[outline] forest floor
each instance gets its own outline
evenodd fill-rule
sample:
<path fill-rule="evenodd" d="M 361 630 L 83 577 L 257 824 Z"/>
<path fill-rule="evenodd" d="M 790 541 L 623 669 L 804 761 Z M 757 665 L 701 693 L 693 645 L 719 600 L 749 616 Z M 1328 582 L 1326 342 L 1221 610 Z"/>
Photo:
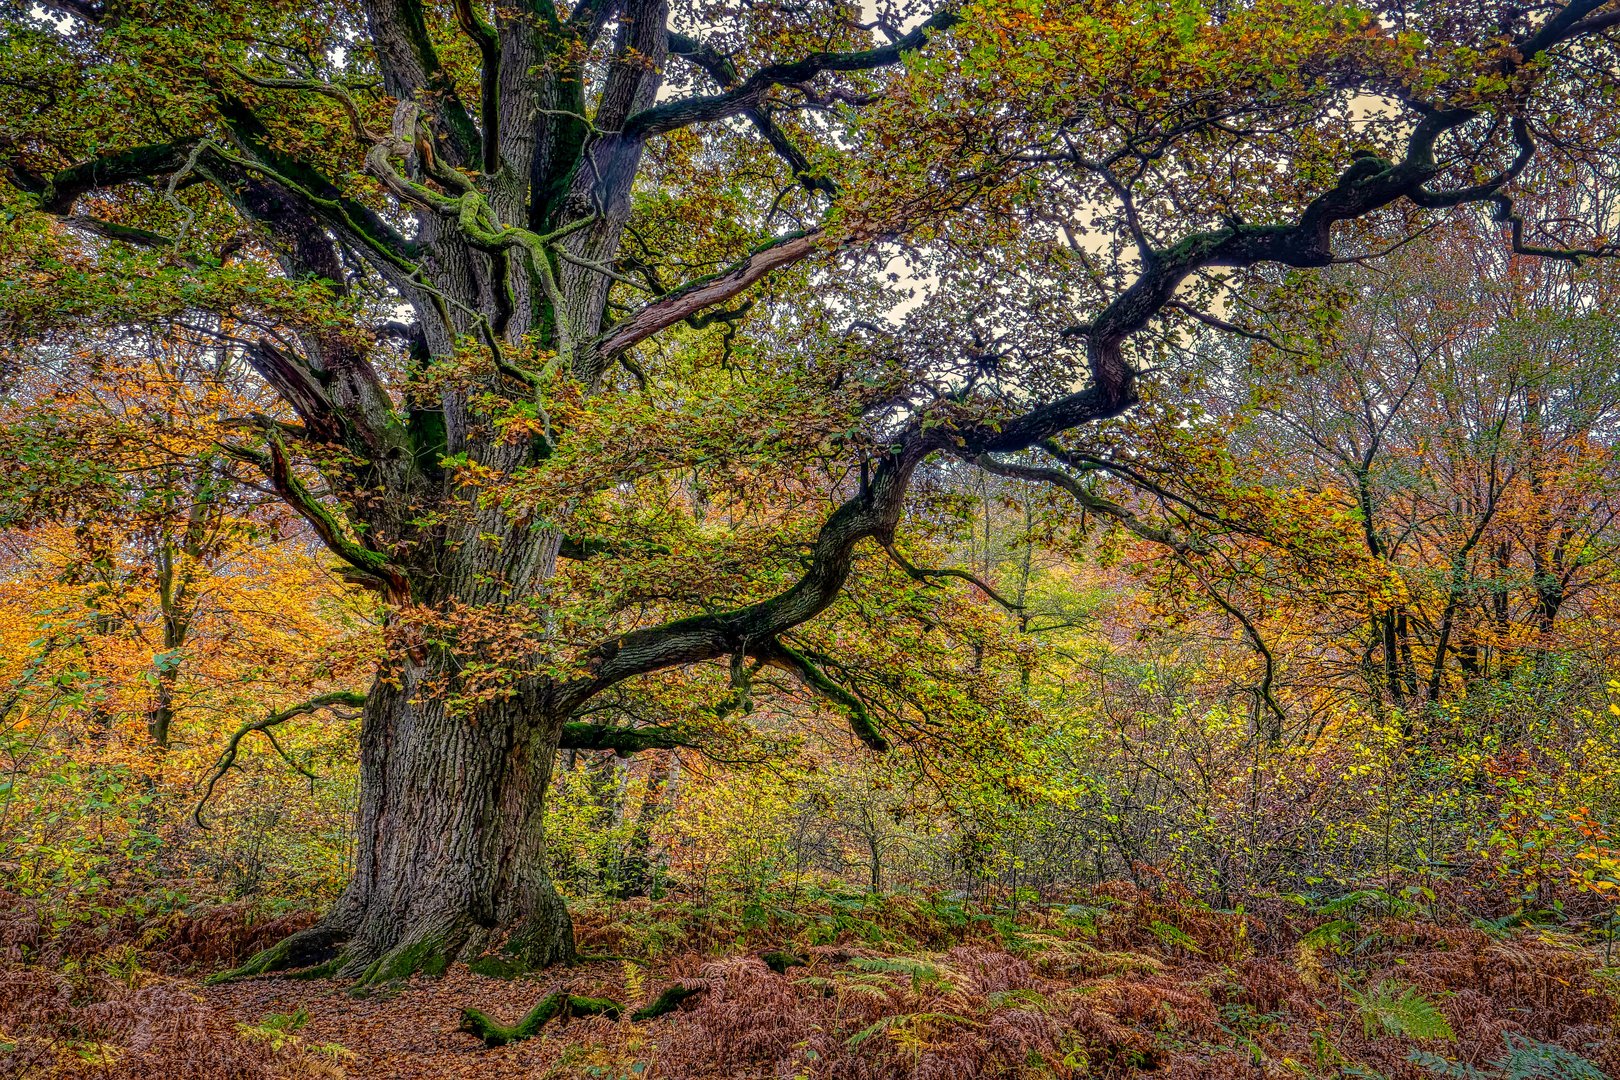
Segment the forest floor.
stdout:
<path fill-rule="evenodd" d="M 1119 885 L 1065 903 L 992 916 L 950 898 L 820 896 L 721 909 L 671 901 L 626 903 L 579 914 L 581 951 L 609 958 L 511 980 L 483 977 L 458 966 L 445 976 L 355 995 L 342 983 L 270 977 L 206 987 L 200 980 L 308 919 L 257 920 L 245 905 L 157 914 L 139 911 L 65 927 L 39 921 L 40 909 L 13 900 L 0 923 L 0 1077 L 243 1080 L 254 1078 L 615 1078 L 803 1077 L 869 1080 L 977 1077 L 1307 1077 L 1620 1079 L 1620 973 L 1572 927 L 1523 927 L 1402 910 L 1397 898 L 1362 891 L 1325 910 L 1284 904 L 1262 915 L 1226 913 Z M 493 1048 L 460 1028 L 468 1006 L 510 1025 L 555 991 L 619 1002 L 627 1015 L 674 986 L 690 992 L 676 1010 L 651 1020 L 558 1017 L 530 1038 Z"/>

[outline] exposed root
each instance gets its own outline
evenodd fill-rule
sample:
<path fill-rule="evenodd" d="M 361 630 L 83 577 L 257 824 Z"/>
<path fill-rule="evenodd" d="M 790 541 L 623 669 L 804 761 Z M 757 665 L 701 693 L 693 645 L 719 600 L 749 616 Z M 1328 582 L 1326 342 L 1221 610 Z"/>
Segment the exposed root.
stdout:
<path fill-rule="evenodd" d="M 290 979 L 312 981 L 332 978 L 336 977 L 344 962 L 344 954 L 341 953 L 329 960 L 314 966 L 285 972 L 285 977 Z"/>
<path fill-rule="evenodd" d="M 464 1008 L 460 1030 L 480 1037 L 489 1049 L 532 1037 L 547 1023 L 555 1018 L 567 1019 L 572 1017 L 601 1016 L 617 1019 L 622 1013 L 621 1007 L 611 1000 L 572 995 L 559 991 L 547 996 L 514 1026 L 502 1025 L 477 1009 Z"/>
<path fill-rule="evenodd" d="M 294 969 L 308 968 L 314 965 L 325 967 L 335 964 L 339 946 L 346 940 L 347 934 L 339 928 L 319 922 L 314 926 L 293 934 L 254 955 L 239 967 L 215 974 L 204 980 L 207 985 Z"/>
<path fill-rule="evenodd" d="M 487 954 L 468 961 L 467 968 L 473 973 L 487 977 L 503 979 L 515 979 L 536 970 L 532 964 L 518 958 L 497 954 Z"/>
<path fill-rule="evenodd" d="M 463 916 L 447 916 L 421 925 L 406 939 L 382 940 L 352 919 L 334 921 L 331 917 L 304 931 L 300 931 L 255 954 L 240 966 L 207 978 L 208 985 L 279 972 L 301 979 L 339 978 L 352 981 L 352 991 L 362 993 L 383 985 L 397 985 L 418 974 L 431 978 L 442 976 L 453 962 L 466 958 L 471 971 L 490 976 L 511 977 L 536 971 L 573 958 L 571 935 L 559 946 L 554 942 L 547 947 L 511 948 L 481 955 L 488 942 L 488 933 Z"/>
<path fill-rule="evenodd" d="M 584 997 L 559 991 L 547 996 L 516 1024 L 511 1026 L 503 1025 L 475 1008 L 464 1008 L 459 1030 L 480 1037 L 488 1049 L 533 1037 L 551 1020 L 590 1016 L 604 1016 L 616 1020 L 624 1014 L 622 1006 L 608 999 Z M 650 1003 L 629 1016 L 632 1021 L 646 1021 L 675 1011 L 683 1001 L 703 991 L 707 987 L 676 984 L 668 988 Z"/>
<path fill-rule="evenodd" d="M 350 992 L 361 993 L 380 985 L 400 983 L 419 973 L 433 979 L 442 976 L 463 949 L 468 936 L 462 928 L 453 925 L 449 930 L 426 930 L 378 955 L 374 951 L 369 954 L 373 958 L 366 964 L 366 954 L 350 955 L 335 973 L 340 976 L 357 978 Z"/>
<path fill-rule="evenodd" d="M 703 991 L 707 987 L 676 984 L 671 986 L 646 1006 L 632 1014 L 631 1019 L 635 1021 L 643 1021 L 653 1019 L 675 1011 L 683 1001 Z"/>
<path fill-rule="evenodd" d="M 645 968 L 651 966 L 650 962 L 646 959 L 627 954 L 607 953 L 576 953 L 574 963 L 581 964 L 596 962 L 613 962 L 632 963 Z"/>
<path fill-rule="evenodd" d="M 471 972 L 488 977 L 509 979 L 561 965 L 572 965 L 586 958 L 577 953 L 574 947 L 572 928 L 560 899 L 553 895 L 556 907 L 539 915 L 531 925 L 515 933 L 498 950 L 482 951 L 489 937 L 468 941 L 460 952 Z"/>

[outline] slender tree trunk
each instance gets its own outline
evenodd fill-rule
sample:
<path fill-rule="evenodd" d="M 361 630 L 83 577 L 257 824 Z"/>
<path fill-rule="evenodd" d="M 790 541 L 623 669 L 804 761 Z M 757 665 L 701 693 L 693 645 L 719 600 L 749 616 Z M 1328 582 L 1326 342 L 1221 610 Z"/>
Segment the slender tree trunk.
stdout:
<path fill-rule="evenodd" d="M 1412 647 L 1412 641 L 1407 610 L 1403 607 L 1397 612 L 1395 627 L 1396 636 L 1399 644 L 1400 663 L 1405 694 L 1408 698 L 1415 698 L 1417 693 L 1417 669 Z"/>
<path fill-rule="evenodd" d="M 634 827 L 625 849 L 617 895 L 626 898 L 651 895 L 656 888 L 658 875 L 652 860 L 652 841 L 654 829 L 671 807 L 670 797 L 674 765 L 673 755 L 661 755 L 652 762 Z"/>
<path fill-rule="evenodd" d="M 147 716 L 147 727 L 149 736 L 156 747 L 165 749 L 169 746 L 170 731 L 175 714 L 174 701 L 174 692 L 177 673 L 165 670 L 157 673 L 156 677 L 158 684 L 154 692 L 154 699 Z"/>

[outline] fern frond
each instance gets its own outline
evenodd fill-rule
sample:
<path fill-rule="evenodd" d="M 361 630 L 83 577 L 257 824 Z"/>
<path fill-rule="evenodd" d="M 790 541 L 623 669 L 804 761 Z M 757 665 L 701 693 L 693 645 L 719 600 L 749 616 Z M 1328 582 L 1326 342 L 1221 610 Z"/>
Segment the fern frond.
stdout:
<path fill-rule="evenodd" d="M 845 1046 L 853 1048 L 868 1040 L 874 1036 L 886 1032 L 892 1024 L 899 1020 L 901 1016 L 885 1016 L 874 1022 L 847 1040 Z"/>
<path fill-rule="evenodd" d="M 1454 1062 L 1441 1055 L 1427 1051 L 1413 1050 L 1408 1057 L 1409 1061 L 1426 1069 L 1436 1076 L 1461 1080 L 1491 1080 L 1487 1075 L 1472 1066 L 1462 1062 Z"/>
<path fill-rule="evenodd" d="M 1038 991 L 1026 988 L 992 992 L 986 996 L 986 1003 L 991 1009 L 1016 1008 L 1044 1012 L 1050 1008 L 1050 1003 L 1046 997 Z"/>
<path fill-rule="evenodd" d="M 851 967 L 864 972 L 891 974 L 904 974 L 916 979 L 938 979 L 942 976 L 938 966 L 922 961 L 905 957 L 879 957 L 877 958 L 855 958 L 849 961 Z"/>
<path fill-rule="evenodd" d="M 943 1012 L 919 1012 L 885 1016 L 867 1026 L 846 1041 L 846 1046 L 855 1047 L 877 1035 L 904 1029 L 915 1031 L 920 1025 L 931 1022 L 952 1024 L 973 1025 L 974 1021 L 959 1014 Z"/>
<path fill-rule="evenodd" d="M 1508 1054 L 1496 1063 L 1505 1080 L 1609 1080 L 1608 1075 L 1594 1063 L 1556 1044 L 1541 1043 L 1514 1033 L 1505 1033 L 1504 1037 L 1508 1047 Z"/>
<path fill-rule="evenodd" d="M 1154 921 L 1148 929 L 1164 944 L 1180 947 L 1194 954 L 1202 954 L 1202 950 L 1195 939 L 1179 928 L 1161 921 Z"/>
<path fill-rule="evenodd" d="M 1358 1006 L 1362 1016 L 1365 1034 L 1370 1038 L 1380 1033 L 1398 1035 L 1418 1039 L 1455 1039 L 1454 1033 L 1444 1014 L 1415 987 L 1393 980 L 1386 980 L 1365 994 L 1350 990 L 1346 993 Z"/>
<path fill-rule="evenodd" d="M 1345 936 L 1359 931 L 1360 925 L 1353 920 L 1340 918 L 1331 920 L 1316 927 L 1302 936 L 1299 942 L 1312 948 L 1330 947 L 1336 950 L 1342 946 Z"/>
<path fill-rule="evenodd" d="M 1360 889 L 1316 906 L 1315 913 L 1325 915 L 1338 915 L 1352 910 L 1360 904 L 1381 899 L 1379 894 L 1371 890 Z"/>

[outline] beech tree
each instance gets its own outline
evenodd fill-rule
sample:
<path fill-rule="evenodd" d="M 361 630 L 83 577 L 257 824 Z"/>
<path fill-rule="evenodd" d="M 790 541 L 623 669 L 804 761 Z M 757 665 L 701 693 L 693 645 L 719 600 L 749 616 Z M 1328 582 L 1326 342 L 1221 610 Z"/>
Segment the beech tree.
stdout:
<path fill-rule="evenodd" d="M 940 456 L 1062 490 L 1087 512 L 1154 529 L 1095 492 L 1081 433 L 1175 384 L 1144 373 L 1177 325 L 1243 333 L 1221 297 L 1260 286 L 1260 267 L 1319 268 L 1366 251 L 1361 221 L 1421 229 L 1425 215 L 1475 205 L 1494 213 L 1515 251 L 1566 258 L 1609 253 L 1601 212 L 1537 232 L 1532 179 L 1606 167 L 1615 7 L 1601 0 L 1535 6 L 1255 4 L 1078 0 L 856 11 L 843 4 L 672 5 L 663 0 L 281 3 L 6 2 L 2 71 L 15 100 L 0 135 L 8 179 L 2 279 L 7 362 L 25 364 L 87 329 L 193 323 L 240 349 L 281 405 L 235 421 L 219 449 L 288 504 L 389 612 L 386 661 L 364 702 L 356 875 L 322 922 L 253 958 L 243 973 L 313 965 L 363 982 L 402 977 L 499 948 L 517 966 L 571 959 L 568 914 L 544 872 L 543 797 L 560 747 L 633 751 L 686 737 L 623 698 L 657 672 L 723 671 L 717 714 L 746 710 L 752 678 L 775 669 L 825 697 L 876 751 L 897 736 L 814 630 L 873 550 L 918 585 L 954 576 L 1004 602 L 968 570 L 917 565 L 899 534 L 918 469 Z M 881 274 L 896 250 L 909 251 L 923 303 L 900 314 Z M 1310 302 L 1280 295 L 1308 323 Z"/>

